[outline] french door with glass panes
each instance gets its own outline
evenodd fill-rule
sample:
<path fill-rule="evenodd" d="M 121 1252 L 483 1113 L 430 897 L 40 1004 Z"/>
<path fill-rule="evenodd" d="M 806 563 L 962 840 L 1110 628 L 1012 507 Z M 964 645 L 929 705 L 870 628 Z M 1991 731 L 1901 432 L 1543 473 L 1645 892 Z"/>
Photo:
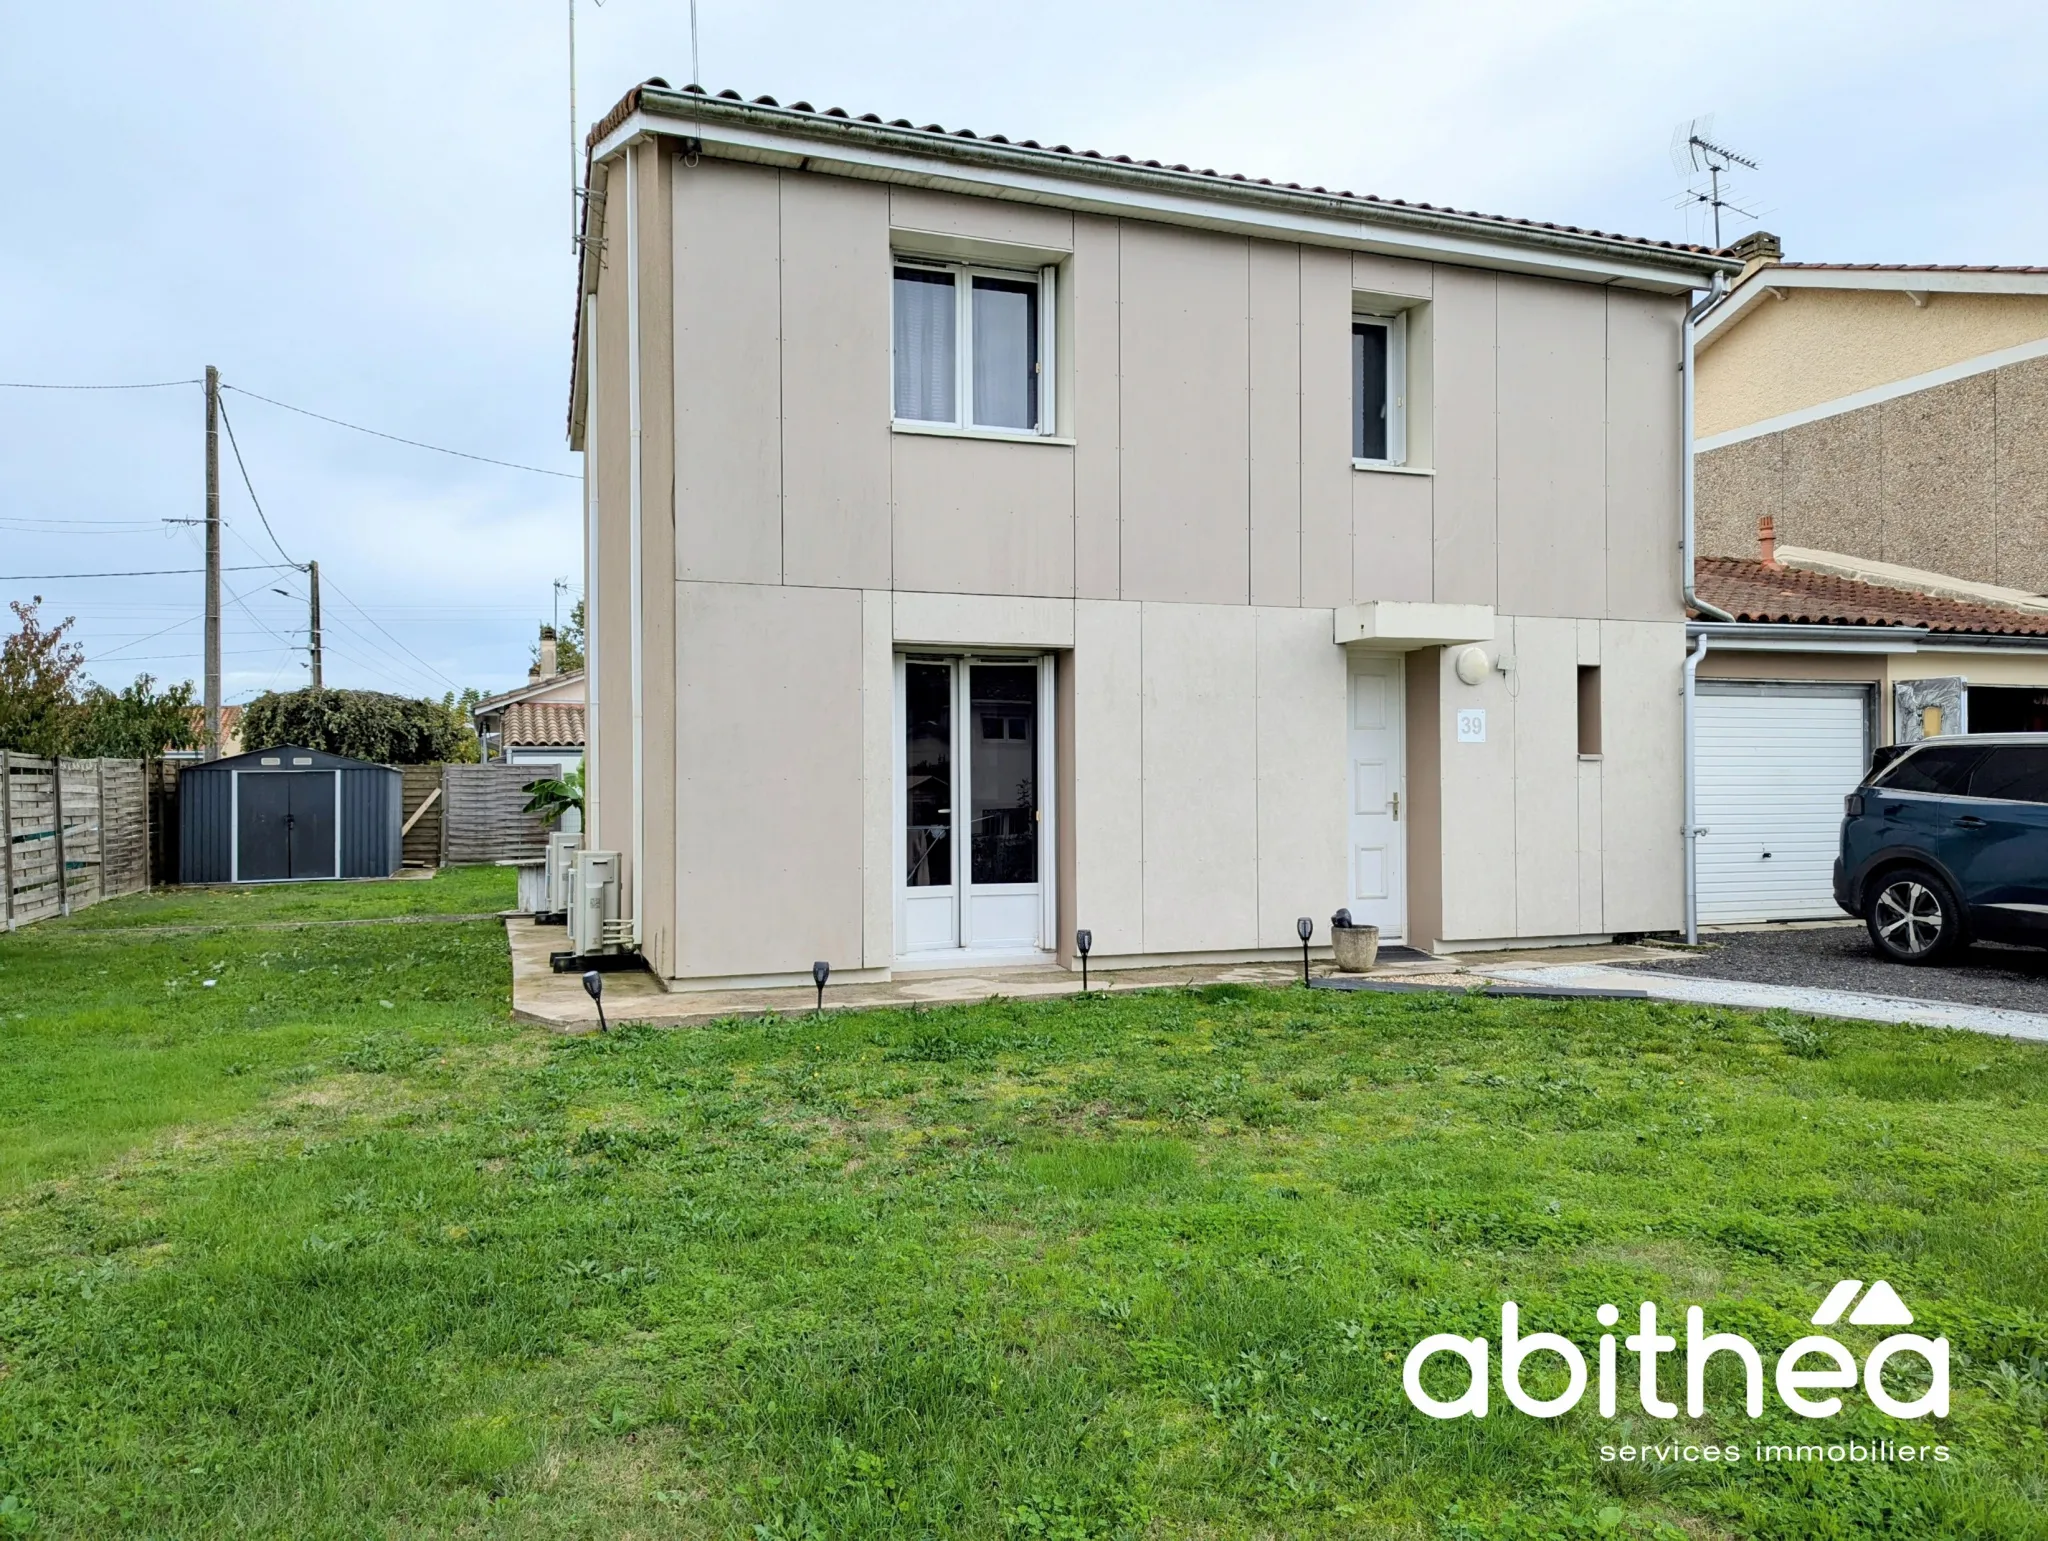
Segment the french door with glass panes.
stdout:
<path fill-rule="evenodd" d="M 1048 659 L 909 656 L 897 661 L 897 852 L 898 858 L 897 951 L 902 956 L 941 962 L 947 953 L 1033 953 L 1046 945 L 1048 878 L 1049 704 L 1051 672 Z"/>

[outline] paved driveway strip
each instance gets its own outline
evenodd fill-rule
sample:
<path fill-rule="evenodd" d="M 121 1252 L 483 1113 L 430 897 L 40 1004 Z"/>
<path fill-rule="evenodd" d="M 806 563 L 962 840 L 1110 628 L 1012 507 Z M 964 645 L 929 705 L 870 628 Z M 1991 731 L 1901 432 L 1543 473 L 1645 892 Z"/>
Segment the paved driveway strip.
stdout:
<path fill-rule="evenodd" d="M 1511 983 L 1645 991 L 1654 999 L 1758 1009 L 1780 1008 L 1825 1017 L 1946 1027 L 2037 1041 L 2048 1041 L 2048 1014 L 1842 991 L 1711 978 L 1652 968 L 1621 969 L 1602 965 L 1564 965 L 1525 967 L 1486 966 L 1473 972 Z"/>

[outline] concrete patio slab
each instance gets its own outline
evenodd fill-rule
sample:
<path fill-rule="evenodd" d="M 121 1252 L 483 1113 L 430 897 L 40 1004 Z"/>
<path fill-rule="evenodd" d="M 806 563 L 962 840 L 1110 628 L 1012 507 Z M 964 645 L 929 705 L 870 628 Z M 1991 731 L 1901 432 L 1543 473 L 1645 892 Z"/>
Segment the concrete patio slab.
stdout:
<path fill-rule="evenodd" d="M 1081 993 L 1080 975 L 1052 965 L 1026 964 L 965 970 L 906 973 L 889 982 L 828 986 L 826 1010 L 968 1003 L 996 997 L 1028 999 Z M 677 1027 L 738 1016 L 799 1015 L 815 1010 L 816 994 L 810 987 L 668 993 L 651 973 L 622 971 L 604 975 L 605 1012 L 610 1023 L 645 1022 Z M 506 920 L 513 971 L 513 1018 L 565 1032 L 593 1032 L 599 1018 L 577 975 L 553 973 L 548 955 L 567 945 L 562 926 L 538 926 L 524 916 Z M 1277 986 L 1299 979 L 1299 964 L 1250 963 L 1090 971 L 1090 988 L 1101 993 L 1233 982 Z M 1484 980 L 1446 961 L 1425 959 L 1375 969 L 1371 978 L 1423 980 L 1452 989 L 1477 988 Z M 1312 965 L 1315 974 L 1328 974 L 1328 962 Z"/>

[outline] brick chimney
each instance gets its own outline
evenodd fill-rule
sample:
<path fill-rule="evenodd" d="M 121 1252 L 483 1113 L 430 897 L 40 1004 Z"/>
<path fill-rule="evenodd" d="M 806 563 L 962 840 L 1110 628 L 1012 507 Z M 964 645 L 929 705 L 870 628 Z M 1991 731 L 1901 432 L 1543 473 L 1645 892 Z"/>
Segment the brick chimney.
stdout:
<path fill-rule="evenodd" d="M 538 671 L 535 677 L 543 680 L 555 677 L 559 673 L 557 643 L 554 628 L 545 625 L 540 628 Z"/>
<path fill-rule="evenodd" d="M 1742 260 L 1744 267 L 1736 282 L 1745 280 L 1762 267 L 1779 263 L 1783 258 L 1782 242 L 1778 236 L 1768 231 L 1758 230 L 1747 234 L 1732 243 L 1728 249 L 1730 254 Z"/>
<path fill-rule="evenodd" d="M 1771 515 L 1760 516 L 1758 524 L 1758 541 L 1760 561 L 1767 567 L 1776 567 L 1780 565 L 1776 556 L 1776 542 L 1774 520 Z"/>

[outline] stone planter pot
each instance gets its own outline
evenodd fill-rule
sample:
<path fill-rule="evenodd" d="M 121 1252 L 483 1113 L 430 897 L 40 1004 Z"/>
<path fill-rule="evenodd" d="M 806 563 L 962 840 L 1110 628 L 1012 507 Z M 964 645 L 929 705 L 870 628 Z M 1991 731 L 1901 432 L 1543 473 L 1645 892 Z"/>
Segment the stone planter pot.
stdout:
<path fill-rule="evenodd" d="M 1368 973 L 1375 964 L 1379 942 L 1379 932 L 1377 926 L 1366 925 L 1334 928 L 1332 934 L 1336 969 L 1342 973 Z"/>

